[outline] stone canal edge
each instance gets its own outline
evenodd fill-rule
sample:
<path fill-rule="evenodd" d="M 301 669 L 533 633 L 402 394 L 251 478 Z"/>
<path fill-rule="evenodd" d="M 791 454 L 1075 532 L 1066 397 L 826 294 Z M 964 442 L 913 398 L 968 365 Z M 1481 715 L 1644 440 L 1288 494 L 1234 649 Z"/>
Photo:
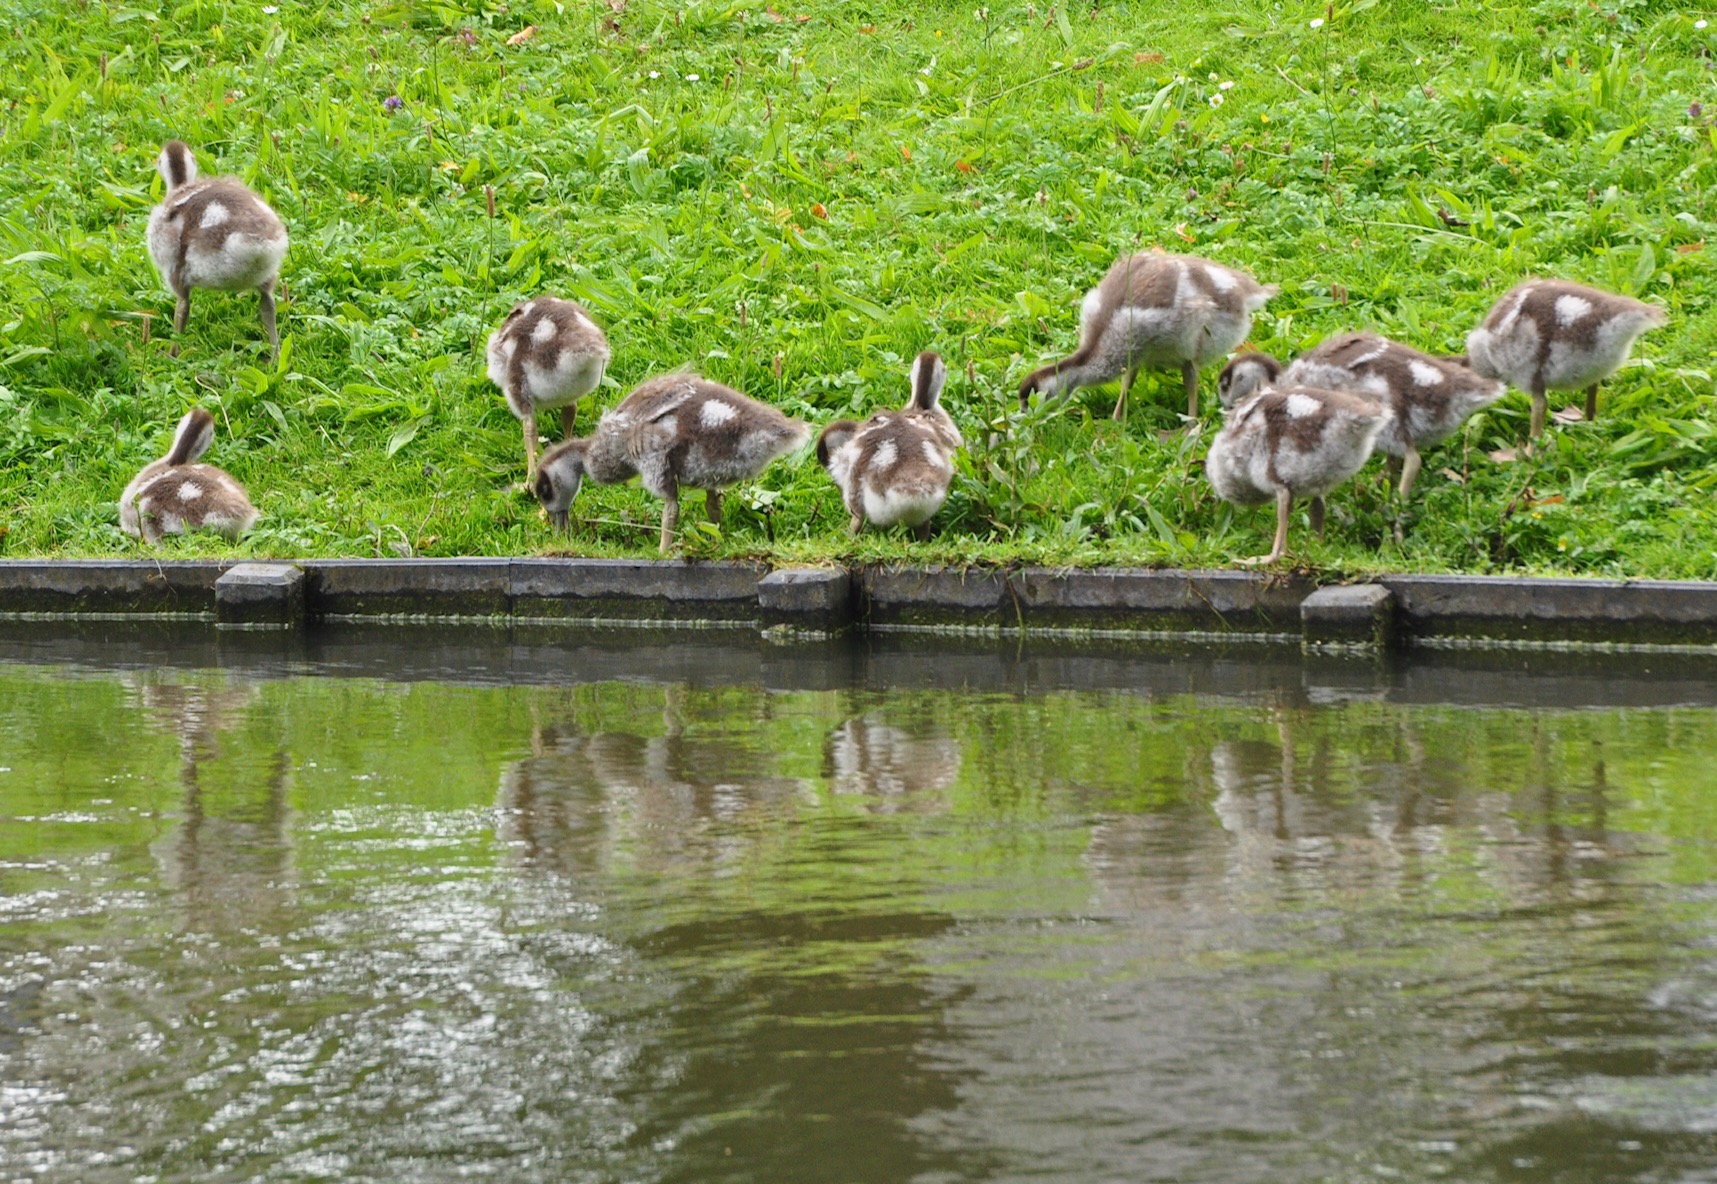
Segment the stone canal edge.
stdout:
<path fill-rule="evenodd" d="M 895 564 L 775 569 L 746 562 L 537 558 L 257 560 L 0 560 L 0 619 L 197 619 L 225 628 L 292 628 L 321 621 L 502 622 L 761 627 L 781 634 L 828 635 L 854 630 L 1186 640 L 1298 642 L 1311 647 L 1393 648 L 1414 645 L 1717 649 L 1717 583 L 1441 575 L 1385 575 L 1326 585 L 1301 575 L 1219 570 L 904 567 Z"/>

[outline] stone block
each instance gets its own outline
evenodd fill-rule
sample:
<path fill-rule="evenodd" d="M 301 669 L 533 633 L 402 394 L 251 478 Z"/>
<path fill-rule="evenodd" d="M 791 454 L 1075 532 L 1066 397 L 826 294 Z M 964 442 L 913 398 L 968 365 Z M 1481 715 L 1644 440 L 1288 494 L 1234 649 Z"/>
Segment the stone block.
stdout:
<path fill-rule="evenodd" d="M 514 614 L 525 619 L 606 619 L 656 621 L 754 621 L 758 614 L 759 567 L 740 562 L 689 562 L 680 560 L 520 559 L 512 562 L 510 586 Z"/>
<path fill-rule="evenodd" d="M 510 611 L 510 559 L 501 558 L 403 558 L 399 559 L 340 559 L 305 561 L 309 607 L 313 617 L 334 616 L 412 618 L 506 616 Z"/>
<path fill-rule="evenodd" d="M 1320 588 L 1306 597 L 1300 604 L 1303 644 L 1309 647 L 1328 646 L 1362 646 L 1384 649 L 1391 647 L 1394 639 L 1394 596 L 1382 585 L 1362 584 Z"/>
<path fill-rule="evenodd" d="M 759 607 L 765 626 L 782 626 L 815 633 L 836 634 L 852 626 L 855 620 L 851 578 L 846 570 L 812 568 L 777 570 L 766 575 L 757 585 Z"/>
<path fill-rule="evenodd" d="M 235 565 L 219 577 L 215 584 L 216 623 L 218 628 L 246 628 L 280 629 L 302 627 L 306 613 L 305 575 L 301 569 L 291 564 L 248 562 Z"/>

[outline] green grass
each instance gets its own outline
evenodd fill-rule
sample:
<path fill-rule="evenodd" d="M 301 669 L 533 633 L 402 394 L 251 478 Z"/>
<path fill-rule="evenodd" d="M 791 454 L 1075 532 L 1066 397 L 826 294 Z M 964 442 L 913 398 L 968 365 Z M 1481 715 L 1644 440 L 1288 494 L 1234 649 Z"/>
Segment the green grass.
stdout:
<path fill-rule="evenodd" d="M 1246 3 L 967 4 L 691 2 L 232 4 L 0 4 L 15 35 L 0 44 L 0 491 L 6 556 L 140 554 L 117 527 L 116 494 L 193 402 L 215 411 L 221 432 L 209 457 L 246 482 L 266 517 L 237 548 L 210 538 L 170 542 L 166 554 L 310 555 L 652 553 L 658 504 L 636 487 L 585 490 L 580 533 L 558 540 L 513 486 L 523 475 L 521 432 L 482 370 L 482 341 L 516 299 L 545 290 L 584 301 L 606 326 L 615 352 L 601 407 L 650 374 L 688 365 L 817 423 L 903 402 L 907 359 L 934 346 L 951 365 L 946 401 L 971 445 L 930 544 L 883 532 L 849 540 L 836 490 L 810 457 L 782 463 L 730 498 L 725 533 L 688 531 L 688 554 L 1218 565 L 1267 549 L 1274 515 L 1217 502 L 1199 467 L 1215 419 L 1214 370 L 1206 371 L 1206 437 L 1177 433 L 1178 375 L 1148 375 L 1124 431 L 1106 419 L 1114 388 L 1084 392 L 1058 412 L 1017 414 L 1013 392 L 1026 370 L 1076 345 L 1076 302 L 1119 252 L 1154 245 L 1212 255 L 1283 287 L 1253 328 L 1255 346 L 1291 356 L 1337 330 L 1366 325 L 1427 349 L 1455 351 L 1497 295 L 1529 273 L 1578 279 L 1664 303 L 1673 317 L 1606 388 L 1600 421 L 1561 429 L 1532 463 L 1495 464 L 1487 454 L 1522 442 L 1528 401 L 1517 392 L 1430 455 L 1401 546 L 1380 460 L 1334 497 L 1328 541 L 1295 528 L 1293 562 L 1326 570 L 1535 571 L 1717 577 L 1717 433 L 1709 368 L 1717 333 L 1710 262 L 1717 36 L 1697 11 L 1645 0 L 1470 5 Z M 254 297 L 201 292 L 177 358 L 142 228 L 162 189 L 151 162 L 170 135 L 192 143 L 206 172 L 236 172 L 264 193 L 291 227 L 279 364 L 264 359 Z"/>

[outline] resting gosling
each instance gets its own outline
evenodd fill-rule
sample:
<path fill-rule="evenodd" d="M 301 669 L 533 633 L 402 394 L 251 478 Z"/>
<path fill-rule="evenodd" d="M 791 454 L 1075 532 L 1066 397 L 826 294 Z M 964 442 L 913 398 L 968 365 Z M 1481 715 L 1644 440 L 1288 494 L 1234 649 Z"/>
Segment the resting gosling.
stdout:
<path fill-rule="evenodd" d="M 564 441 L 543 455 L 533 489 L 558 530 L 568 529 L 570 505 L 585 477 L 602 484 L 620 483 L 638 475 L 645 489 L 663 500 L 660 552 L 668 552 L 677 529 L 680 487 L 704 488 L 709 521 L 721 523 L 721 489 L 755 477 L 776 459 L 807 444 L 811 427 L 725 386 L 694 375 L 676 373 L 647 380 L 603 416 L 592 436 Z"/>
<path fill-rule="evenodd" d="M 254 524 L 259 515 L 241 484 L 224 471 L 212 465 L 193 463 L 208 449 L 214 435 L 214 418 L 204 409 L 194 408 L 179 421 L 170 450 L 162 459 L 146 465 L 126 487 L 119 500 L 120 522 L 123 531 L 150 544 L 158 543 L 164 535 L 203 529 L 215 531 L 235 539 Z"/>
<path fill-rule="evenodd" d="M 1249 353 L 1237 357 L 1225 367 L 1218 382 L 1223 407 L 1232 407 L 1262 387 L 1273 385 L 1301 385 L 1350 393 L 1389 409 L 1394 416 L 1378 437 L 1375 448 L 1403 460 L 1398 495 L 1407 498 L 1421 469 L 1421 451 L 1450 437 L 1469 416 L 1499 399 L 1507 392 L 1504 382 L 1482 377 L 1455 360 L 1432 356 L 1369 332 L 1351 332 L 1326 340 L 1285 368 L 1269 354 Z"/>
<path fill-rule="evenodd" d="M 577 401 L 598 387 L 611 356 L 607 338 L 586 309 L 574 302 L 545 296 L 515 306 L 487 342 L 487 373 L 493 383 L 501 389 L 512 412 L 522 421 L 527 455 L 527 488 L 535 480 L 539 441 L 536 415 L 539 409 L 561 408 L 562 439 L 573 438 Z"/>
<path fill-rule="evenodd" d="M 1354 475 L 1364 464 L 1393 413 L 1352 394 L 1295 385 L 1266 388 L 1233 406 L 1208 452 L 1206 471 L 1219 497 L 1241 505 L 1276 499 L 1278 524 L 1270 554 L 1240 561 L 1249 564 L 1272 564 L 1285 553 L 1291 503 L 1295 497 L 1311 497 L 1311 524 L 1321 539 L 1324 525 L 1324 495 Z"/>
<path fill-rule="evenodd" d="M 850 516 L 850 531 L 857 534 L 866 518 L 880 527 L 903 523 L 914 529 L 921 540 L 929 538 L 929 521 L 946 501 L 953 474 L 953 455 L 964 443 L 950 416 L 938 404 L 946 378 L 946 366 L 938 353 L 928 350 L 916 358 L 910 369 L 912 395 L 903 411 L 874 413 L 862 425 L 847 419 L 828 424 L 817 442 L 817 458 L 839 487 Z"/>
<path fill-rule="evenodd" d="M 1536 441 L 1545 427 L 1548 390 L 1586 389 L 1585 419 L 1596 419 L 1598 384 L 1621 367 L 1638 335 L 1668 322 L 1664 310 L 1633 299 L 1565 281 L 1531 279 L 1516 286 L 1494 305 L 1482 326 L 1469 333 L 1466 346 L 1471 367 L 1481 375 L 1501 379 L 1530 394 L 1532 401 L 1530 436 Z"/>
<path fill-rule="evenodd" d="M 1128 393 L 1140 368 L 1181 367 L 1191 421 L 1199 415 L 1198 369 L 1240 345 L 1250 331 L 1253 313 L 1279 292 L 1275 285 L 1260 285 L 1249 275 L 1202 258 L 1144 252 L 1120 258 L 1081 304 L 1081 346 L 1073 355 L 1029 374 L 1019 387 L 1022 411 L 1033 391 L 1049 397 L 1120 378 L 1122 387 L 1112 418 L 1124 420 Z"/>
<path fill-rule="evenodd" d="M 177 139 L 165 142 L 156 165 L 168 189 L 164 200 L 150 215 L 147 232 L 148 247 L 155 266 L 175 298 L 174 332 L 179 335 L 186 328 L 193 288 L 259 291 L 261 323 L 275 352 L 279 346 L 274 293 L 278 273 L 288 247 L 288 234 L 279 216 L 240 180 L 230 177 L 199 179 L 196 161 L 188 146 Z"/>

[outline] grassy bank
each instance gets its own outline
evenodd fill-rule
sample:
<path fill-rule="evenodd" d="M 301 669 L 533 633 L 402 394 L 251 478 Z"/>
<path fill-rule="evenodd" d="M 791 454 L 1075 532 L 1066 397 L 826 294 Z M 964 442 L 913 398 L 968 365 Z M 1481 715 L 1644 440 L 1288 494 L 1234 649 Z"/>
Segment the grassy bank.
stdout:
<path fill-rule="evenodd" d="M 1124 429 L 1107 420 L 1115 389 L 1084 392 L 1059 412 L 1019 414 L 1012 394 L 1025 371 L 1076 344 L 1076 302 L 1119 251 L 1153 245 L 1211 255 L 1283 287 L 1254 327 L 1255 346 L 1291 356 L 1336 330 L 1367 325 L 1427 349 L 1455 352 L 1495 298 L 1524 274 L 1554 274 L 1653 299 L 1673 317 L 1606 388 L 1600 421 L 1563 427 L 1531 463 L 1490 459 L 1525 438 L 1528 400 L 1517 392 L 1429 456 L 1402 545 L 1380 459 L 1334 498 L 1327 542 L 1296 528 L 1292 560 L 1329 570 L 1532 571 L 1717 577 L 1717 416 L 1713 415 L 1711 230 L 1717 35 L 1698 11 L 1642 0 L 1435 7 L 1415 4 L 1012 4 L 592 2 L 249 5 L 140 2 L 134 5 L 0 4 L 14 35 L 0 45 L 0 306 L 0 502 L 4 556 L 141 553 L 118 529 L 115 497 L 193 401 L 214 410 L 222 432 L 209 456 L 247 483 L 266 518 L 236 549 L 209 539 L 169 543 L 169 554 L 342 555 L 653 552 L 658 503 L 635 487 L 585 490 L 580 533 L 560 541 L 512 486 L 524 472 L 519 427 L 482 373 L 481 343 L 516 299 L 544 290 L 582 300 L 606 326 L 615 352 L 601 407 L 649 374 L 688 365 L 817 423 L 904 401 L 906 360 L 932 346 L 949 359 L 948 406 L 972 445 L 931 544 L 885 533 L 849 540 L 837 492 L 812 459 L 783 463 L 728 499 L 727 533 L 688 533 L 690 554 L 1220 565 L 1267 549 L 1274 515 L 1217 502 L 1199 468 L 1217 406 L 1207 370 L 1205 435 L 1178 433 L 1179 376 L 1148 375 Z M 254 297 L 201 293 L 177 358 L 170 355 L 170 302 L 146 258 L 142 226 L 161 189 L 151 161 L 169 135 L 197 147 L 205 172 L 238 172 L 265 194 L 291 227 L 279 362 L 264 360 Z"/>

